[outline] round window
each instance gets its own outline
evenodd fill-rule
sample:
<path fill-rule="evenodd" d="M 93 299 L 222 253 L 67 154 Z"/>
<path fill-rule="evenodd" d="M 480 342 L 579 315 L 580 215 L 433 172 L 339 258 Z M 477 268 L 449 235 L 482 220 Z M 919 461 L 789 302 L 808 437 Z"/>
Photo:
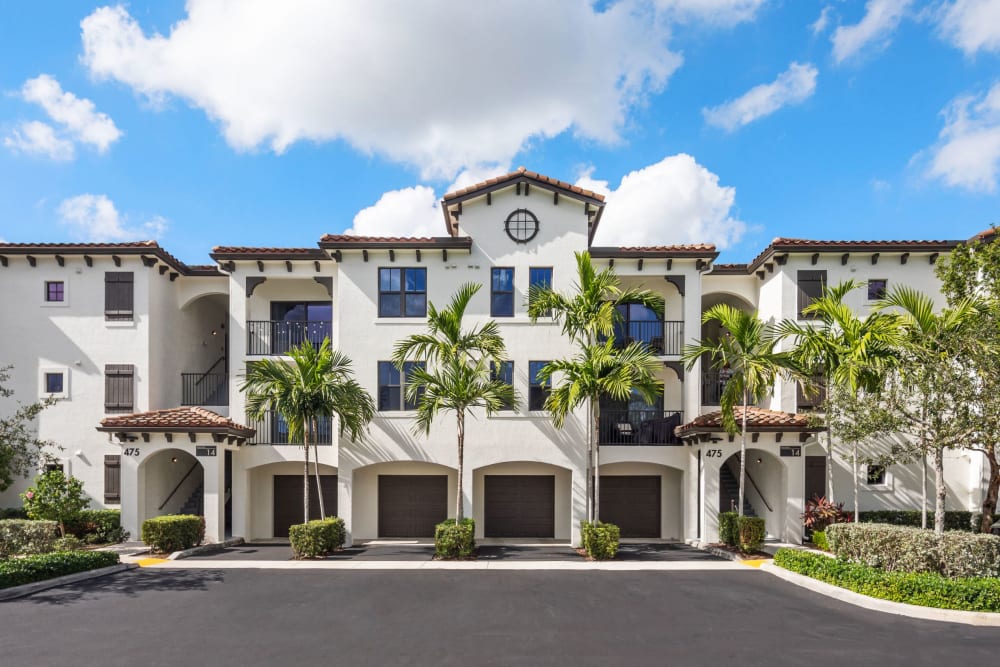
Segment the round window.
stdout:
<path fill-rule="evenodd" d="M 527 209 L 517 209 L 508 216 L 505 222 L 505 229 L 508 236 L 517 243 L 526 243 L 532 240 L 538 232 L 539 224 L 537 217 Z"/>

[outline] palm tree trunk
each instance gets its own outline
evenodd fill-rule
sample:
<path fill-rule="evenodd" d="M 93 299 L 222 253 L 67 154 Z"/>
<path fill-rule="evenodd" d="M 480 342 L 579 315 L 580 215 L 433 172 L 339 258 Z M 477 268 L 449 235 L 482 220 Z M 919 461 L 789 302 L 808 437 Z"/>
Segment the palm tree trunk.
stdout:
<path fill-rule="evenodd" d="M 982 507 L 981 523 L 979 527 L 979 532 L 985 533 L 989 533 L 993 522 L 993 515 L 996 514 L 998 497 L 1000 494 L 1000 465 L 995 454 L 995 444 L 987 448 L 987 458 L 990 470 L 990 475 L 984 500 Z"/>
<path fill-rule="evenodd" d="M 833 443 L 832 432 L 829 426 L 829 420 L 827 420 L 827 439 L 826 464 L 827 485 L 826 496 L 830 503 L 835 503 L 834 489 L 833 456 Z M 834 401 L 833 396 L 835 389 L 831 378 L 828 375 L 826 380 L 827 394 L 827 399 L 830 404 Z"/>
<path fill-rule="evenodd" d="M 593 484 L 594 488 L 593 499 L 593 521 L 596 523 L 600 521 L 599 517 L 600 497 L 599 441 L 596 436 L 599 432 L 599 427 L 600 409 L 599 402 L 591 399 L 592 425 L 591 429 L 592 431 L 590 444 L 594 454 L 593 473 Z"/>
<path fill-rule="evenodd" d="M 922 481 L 921 489 L 922 493 L 921 508 L 921 529 L 927 529 L 927 503 L 928 499 L 927 484 L 927 459 L 926 452 L 921 448 L 921 465 Z"/>
<path fill-rule="evenodd" d="M 464 518 L 463 511 L 463 493 L 464 489 L 463 485 L 464 465 L 464 435 L 465 437 L 464 420 L 465 415 L 464 409 L 457 410 L 457 473 L 456 496 L 456 524 L 461 522 Z"/>
<path fill-rule="evenodd" d="M 319 459 L 318 440 L 317 436 L 318 430 L 318 422 L 314 416 L 309 423 L 312 430 L 312 439 L 314 451 L 314 466 L 320 514 L 320 519 L 325 519 L 325 510 L 324 499 L 321 482 L 321 478 L 319 466 Z"/>
<path fill-rule="evenodd" d="M 307 429 L 303 424 L 303 430 L 304 450 L 305 454 L 304 461 L 304 484 L 303 491 L 304 513 L 303 523 L 309 522 L 309 451 Z"/>
<path fill-rule="evenodd" d="M 741 442 L 739 488 L 738 514 L 741 518 L 744 514 L 745 482 L 746 468 L 746 444 L 747 422 L 747 414 L 749 397 L 748 392 L 744 389 Z"/>
<path fill-rule="evenodd" d="M 856 441 L 852 443 L 852 460 L 853 482 L 854 506 L 854 521 L 858 523 L 860 518 L 859 497 L 858 454 L 858 446 Z"/>
<path fill-rule="evenodd" d="M 935 522 L 935 533 L 939 535 L 943 535 L 945 520 L 945 508 L 946 492 L 947 488 L 945 482 L 944 477 L 943 454 L 944 448 L 936 445 L 934 453 L 935 483 L 936 489 Z"/>
<path fill-rule="evenodd" d="M 594 476 L 593 463 L 593 442 L 595 425 L 592 420 L 588 420 L 587 437 L 586 480 L 587 520 L 591 522 L 595 521 L 594 504 L 593 500 L 594 496 L 593 474 Z M 593 414 L 594 401 L 590 398 L 590 404 L 591 414 Z"/>

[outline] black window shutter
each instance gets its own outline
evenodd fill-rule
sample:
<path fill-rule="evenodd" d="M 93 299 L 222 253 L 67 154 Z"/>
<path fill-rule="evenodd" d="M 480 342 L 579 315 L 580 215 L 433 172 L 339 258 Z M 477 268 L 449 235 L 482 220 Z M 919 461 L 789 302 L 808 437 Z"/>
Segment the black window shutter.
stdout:
<path fill-rule="evenodd" d="M 107 364 L 105 368 L 105 412 L 123 412 L 128 413 L 133 412 L 134 404 L 134 366 L 129 364 Z"/>
<path fill-rule="evenodd" d="M 803 316 L 803 310 L 811 304 L 816 299 L 821 297 L 826 284 L 826 270 L 804 270 L 797 273 L 798 298 L 798 312 L 800 317 Z"/>
<path fill-rule="evenodd" d="M 121 455 L 105 455 L 104 460 L 104 501 L 107 503 L 120 503 L 121 499 Z"/>
<path fill-rule="evenodd" d="M 134 303 L 134 276 L 132 272 L 105 272 L 105 320 L 129 321 L 133 319 Z"/>

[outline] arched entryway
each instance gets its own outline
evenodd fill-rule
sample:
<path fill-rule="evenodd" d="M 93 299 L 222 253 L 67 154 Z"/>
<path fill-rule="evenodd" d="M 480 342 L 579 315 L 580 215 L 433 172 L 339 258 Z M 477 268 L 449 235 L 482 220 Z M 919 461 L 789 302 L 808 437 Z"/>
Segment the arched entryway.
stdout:
<path fill-rule="evenodd" d="M 140 506 L 138 515 L 139 525 L 148 518 L 171 514 L 204 514 L 204 469 L 195 456 L 183 450 L 170 448 L 159 451 L 146 458 L 139 467 L 139 489 L 143 490 L 139 498 Z"/>
<path fill-rule="evenodd" d="M 764 518 L 768 536 L 780 536 L 784 534 L 784 519 L 787 502 L 787 472 L 783 461 L 772 454 L 761 449 L 747 448 L 746 453 L 744 503 L 744 514 Z M 740 461 L 740 454 L 737 452 L 724 461 L 719 470 L 719 511 L 738 511 L 738 500 Z"/>
<path fill-rule="evenodd" d="M 683 501 L 682 494 L 683 472 L 679 469 L 660 464 L 637 462 L 620 462 L 601 465 L 600 502 L 600 521 L 617 524 L 621 531 L 621 538 L 648 538 L 681 539 L 683 532 Z"/>
<path fill-rule="evenodd" d="M 250 492 L 248 499 L 251 536 L 258 538 L 284 538 L 288 536 L 289 526 L 302 523 L 304 518 L 304 491 L 303 466 L 301 462 L 287 461 L 259 465 L 247 469 Z M 320 519 L 320 513 L 318 489 L 322 489 L 324 515 L 330 517 L 338 515 L 337 469 L 331 465 L 320 464 L 320 484 L 317 488 L 314 463 L 310 460 L 309 471 L 309 519 Z"/>

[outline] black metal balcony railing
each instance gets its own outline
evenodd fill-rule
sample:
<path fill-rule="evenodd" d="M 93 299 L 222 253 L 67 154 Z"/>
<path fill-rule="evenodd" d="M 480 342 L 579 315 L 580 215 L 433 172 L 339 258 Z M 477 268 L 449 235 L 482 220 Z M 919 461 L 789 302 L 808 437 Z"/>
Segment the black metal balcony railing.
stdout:
<path fill-rule="evenodd" d="M 228 387 L 228 376 L 224 373 L 182 373 L 182 406 L 224 406 L 229 404 Z"/>
<path fill-rule="evenodd" d="M 319 346 L 325 338 L 331 335 L 331 321 L 280 321 L 266 320 L 264 321 L 247 321 L 247 327 L 248 335 L 247 354 L 251 356 L 272 355 L 283 355 L 290 349 L 308 340 L 315 346 Z"/>
<path fill-rule="evenodd" d="M 702 373 L 702 405 L 709 406 L 715 406 L 720 405 L 721 396 L 724 390 L 729 377 L 728 373 L 716 371 L 712 371 Z"/>
<path fill-rule="evenodd" d="M 601 411 L 599 441 L 601 446 L 630 445 L 650 446 L 681 445 L 681 441 L 674 434 L 675 428 L 683 423 L 683 413 L 679 411 L 652 410 L 645 410 Z"/>
<path fill-rule="evenodd" d="M 273 412 L 267 412 L 262 420 L 256 421 L 248 418 L 249 425 L 257 431 L 248 444 L 255 445 L 302 445 L 301 439 L 291 439 L 287 423 L 281 416 Z M 319 446 L 330 446 L 333 442 L 332 420 L 328 418 L 320 418 L 318 428 L 314 435 L 316 442 Z"/>
<path fill-rule="evenodd" d="M 680 355 L 683 344 L 683 321 L 631 321 L 621 323 L 616 326 L 616 334 L 615 343 L 616 347 L 623 347 L 634 342 L 644 342 L 655 355 Z"/>

